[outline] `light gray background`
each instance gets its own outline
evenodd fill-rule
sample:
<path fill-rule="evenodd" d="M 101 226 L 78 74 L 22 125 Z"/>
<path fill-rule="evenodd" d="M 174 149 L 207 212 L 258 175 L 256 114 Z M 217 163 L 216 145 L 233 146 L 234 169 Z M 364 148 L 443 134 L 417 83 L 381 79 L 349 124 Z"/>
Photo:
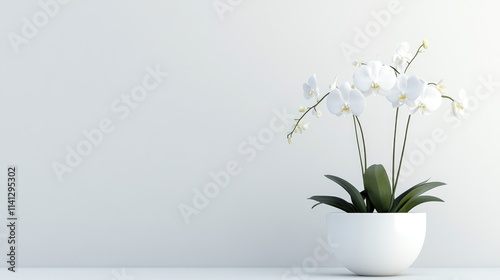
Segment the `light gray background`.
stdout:
<path fill-rule="evenodd" d="M 357 157 L 350 118 L 336 118 L 323 107 L 323 118 L 311 120 L 310 129 L 288 146 L 285 136 L 289 127 L 273 131 L 271 140 L 251 158 L 237 147 L 250 148 L 249 138 L 268 130 L 277 110 L 297 114 L 296 107 L 309 104 L 302 98 L 302 84 L 314 72 L 324 93 L 336 74 L 341 81 L 352 78 L 351 59 L 380 59 L 389 63 L 398 41 L 409 41 L 413 50 L 427 37 L 431 48 L 412 65 L 412 71 L 428 81 L 446 80 L 451 95 L 456 96 L 460 88 L 466 89 L 472 100 L 468 118 L 460 122 L 449 118 L 449 102 L 431 117 L 415 116 L 407 149 L 409 165 L 401 188 L 431 177 L 449 184 L 433 192 L 447 203 L 422 205 L 414 210 L 428 213 L 427 239 L 416 266 L 500 266 L 500 247 L 498 163 L 500 73 L 498 69 L 498 3 L 491 1 L 398 1 L 401 10 L 349 60 L 340 49 L 342 42 L 355 46 L 356 27 L 363 30 L 375 20 L 372 14 L 387 9 L 388 1 L 231 1 L 232 9 L 219 18 L 212 1 L 72 1 L 61 8 L 16 54 L 7 36 L 12 32 L 20 35 L 24 17 L 31 19 L 41 8 L 37 1 L 5 1 L 0 1 L 0 167 L 0 183 L 6 181 L 6 165 L 19 165 L 19 265 L 23 267 L 166 266 L 292 267 L 312 255 L 319 238 L 325 238 L 325 213 L 336 210 L 324 206 L 310 211 L 313 202 L 305 199 L 316 194 L 346 195 L 322 174 L 336 174 L 360 185 Z M 367 112 L 362 118 L 368 140 L 369 162 L 389 165 L 393 111 L 385 100 L 370 98 Z M 67 145 L 74 148 L 84 137 L 81 130 L 95 129 L 103 118 L 111 119 L 116 128 L 60 183 L 52 170 L 53 161 L 64 162 Z M 212 181 L 209 173 L 222 171 L 231 160 L 238 162 L 241 172 L 187 224 L 178 210 L 181 204 L 191 205 L 196 192 Z M 123 121 L 109 108 L 113 101 L 141 83 L 147 68 L 158 66 L 170 75 Z M 437 128 L 446 138 L 425 154 L 417 143 L 427 143 Z M 6 221 L 6 190 L 2 183 L 0 221 Z M 5 226 L 0 226 L 0 249 L 5 252 Z M 334 256 L 319 266 L 339 266 Z M 487 89 L 483 80 L 496 82 Z"/>

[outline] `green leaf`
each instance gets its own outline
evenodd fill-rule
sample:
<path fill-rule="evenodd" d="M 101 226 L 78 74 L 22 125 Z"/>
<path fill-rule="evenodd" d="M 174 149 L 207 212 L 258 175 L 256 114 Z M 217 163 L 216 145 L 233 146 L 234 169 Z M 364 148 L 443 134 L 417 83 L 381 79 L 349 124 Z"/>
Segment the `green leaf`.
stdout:
<path fill-rule="evenodd" d="M 375 164 L 368 167 L 364 175 L 364 186 L 370 200 L 377 211 L 378 212 L 387 212 L 391 209 L 392 203 L 392 192 L 390 182 L 386 171 L 382 164 Z"/>
<path fill-rule="evenodd" d="M 400 208 L 398 212 L 403 213 L 409 212 L 411 209 L 420 204 L 427 202 L 445 202 L 441 199 L 433 196 L 413 196 L 401 209 Z"/>
<path fill-rule="evenodd" d="M 367 190 L 362 190 L 364 191 L 360 192 L 361 196 L 366 200 L 366 206 L 367 212 L 372 213 L 374 211 L 374 207 L 372 202 L 370 200 L 366 191 Z"/>
<path fill-rule="evenodd" d="M 407 190 L 401 194 L 394 200 L 393 205 L 391 209 L 391 212 L 395 212 L 395 210 L 400 203 L 403 197 L 404 197 L 410 192 L 414 189 L 428 182 L 430 180 L 428 179 L 426 180 L 421 182 L 417 184 L 411 188 Z"/>
<path fill-rule="evenodd" d="M 421 183 L 420 183 L 409 189 L 405 192 L 400 195 L 396 200 L 397 202 L 393 208 L 393 212 L 400 212 L 400 208 L 401 210 L 405 205 L 407 203 L 414 197 L 416 197 L 430 190 L 439 186 L 445 185 L 445 183 L 441 182 L 429 182 L 425 181 Z"/>
<path fill-rule="evenodd" d="M 349 193 L 352 203 L 355 207 L 357 211 L 355 212 L 366 212 L 366 208 L 363 197 L 361 195 L 358 189 L 356 188 L 351 184 L 345 180 L 339 177 L 331 175 L 325 175 L 327 178 L 335 182 L 343 188 Z"/>
<path fill-rule="evenodd" d="M 320 203 L 314 205 L 312 208 L 320 204 L 326 204 L 334 207 L 349 213 L 358 212 L 354 206 L 354 205 L 341 198 L 333 196 L 312 196 L 312 197 L 308 199 L 311 199 L 316 201 Z"/>

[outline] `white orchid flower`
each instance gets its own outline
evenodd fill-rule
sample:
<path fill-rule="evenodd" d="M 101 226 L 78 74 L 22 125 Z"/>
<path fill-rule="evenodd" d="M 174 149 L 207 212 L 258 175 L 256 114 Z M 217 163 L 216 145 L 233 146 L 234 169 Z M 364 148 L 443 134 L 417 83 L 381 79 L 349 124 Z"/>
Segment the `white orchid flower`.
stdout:
<path fill-rule="evenodd" d="M 441 94 L 445 94 L 447 90 L 447 88 L 444 80 L 441 80 L 437 83 L 436 87 Z"/>
<path fill-rule="evenodd" d="M 410 48 L 409 44 L 406 42 L 401 42 L 397 45 L 396 50 L 396 52 L 393 57 L 393 61 L 395 64 L 397 70 L 401 73 L 403 69 L 403 65 L 406 61 L 407 64 L 411 60 L 412 56 L 409 52 Z"/>
<path fill-rule="evenodd" d="M 309 99 L 314 96 L 315 96 L 317 100 L 319 97 L 319 87 L 317 86 L 317 82 L 316 75 L 314 74 L 309 77 L 308 82 L 303 84 L 304 96 L 307 99 Z"/>
<path fill-rule="evenodd" d="M 360 66 L 355 72 L 353 76 L 353 81 L 356 87 L 366 96 L 373 94 L 379 94 L 389 92 L 393 87 L 396 81 L 396 77 L 394 72 L 392 68 L 388 66 L 384 65 L 379 61 L 371 61 L 364 65 Z"/>
<path fill-rule="evenodd" d="M 338 116 L 350 114 L 359 115 L 363 112 L 366 107 L 366 102 L 365 98 L 361 92 L 357 89 L 352 87 L 350 83 L 346 81 L 344 84 L 340 85 L 340 87 L 332 90 L 330 94 L 327 98 L 327 106 L 330 112 Z"/>
<path fill-rule="evenodd" d="M 415 106 L 415 102 L 422 93 L 424 89 L 424 82 L 419 79 L 414 75 L 409 77 L 404 74 L 400 74 L 395 85 L 391 91 L 387 96 L 387 100 L 391 102 L 394 108 L 399 107 L 405 104 L 410 108 Z"/>
<path fill-rule="evenodd" d="M 452 105 L 453 107 L 453 112 L 455 116 L 456 117 L 461 120 L 464 116 L 466 108 L 467 110 L 468 104 L 468 98 L 464 89 L 461 89 L 459 93 L 459 95 L 458 100 L 455 100 Z"/>
<path fill-rule="evenodd" d="M 440 106 L 442 102 L 442 98 L 440 93 L 435 86 L 430 86 L 425 83 L 425 84 L 423 93 L 419 96 L 415 102 L 416 105 L 410 110 L 412 114 L 418 111 L 424 115 L 428 115 L 432 112 L 436 111 Z"/>

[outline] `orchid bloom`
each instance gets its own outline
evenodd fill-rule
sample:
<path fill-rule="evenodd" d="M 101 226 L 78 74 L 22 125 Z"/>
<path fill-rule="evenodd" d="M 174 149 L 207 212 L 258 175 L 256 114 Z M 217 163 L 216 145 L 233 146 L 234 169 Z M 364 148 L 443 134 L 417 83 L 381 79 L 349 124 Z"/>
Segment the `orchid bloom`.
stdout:
<path fill-rule="evenodd" d="M 372 94 L 376 94 L 390 91 L 393 87 L 396 81 L 396 77 L 394 72 L 392 68 L 386 65 L 384 65 L 379 61 L 371 61 L 357 68 L 353 76 L 353 81 L 356 87 L 366 96 Z"/>
<path fill-rule="evenodd" d="M 409 52 L 410 47 L 408 43 L 406 42 L 401 42 L 397 45 L 396 50 L 396 54 L 394 54 L 393 59 L 393 63 L 394 61 L 397 70 L 401 73 L 403 69 L 403 64 L 404 62 L 409 63 L 409 60 L 410 62 L 412 56 Z"/>
<path fill-rule="evenodd" d="M 467 109 L 468 105 L 468 98 L 464 89 L 461 89 L 459 93 L 459 95 L 458 100 L 455 100 L 452 105 L 453 107 L 453 113 L 458 119 L 462 119 L 463 118 L 465 114 L 465 110 Z"/>
<path fill-rule="evenodd" d="M 423 93 L 419 96 L 415 102 L 415 106 L 411 110 L 411 114 L 412 114 L 418 111 L 424 115 L 428 115 L 439 108 L 442 102 L 442 98 L 441 93 L 437 90 L 435 86 L 431 86 L 427 85 L 424 81 L 421 81 L 425 84 Z"/>
<path fill-rule="evenodd" d="M 445 94 L 447 90 L 447 88 L 444 80 L 440 80 L 436 85 L 436 87 L 441 94 Z"/>
<path fill-rule="evenodd" d="M 330 112 L 338 116 L 345 115 L 351 113 L 356 116 L 361 114 L 364 110 L 366 106 L 366 102 L 365 98 L 361 92 L 357 89 L 353 88 L 350 83 L 346 81 L 344 84 L 340 85 L 340 87 L 333 90 L 331 92 L 327 99 L 327 106 Z"/>
<path fill-rule="evenodd" d="M 319 87 L 317 86 L 317 82 L 316 75 L 314 74 L 309 77 L 308 82 L 303 84 L 304 96 L 307 99 L 309 99 L 314 96 L 318 99 L 319 95 Z"/>
<path fill-rule="evenodd" d="M 394 108 L 399 107 L 405 104 L 410 107 L 414 107 L 417 99 L 422 93 L 424 89 L 424 83 L 414 75 L 409 77 L 404 74 L 399 74 L 396 84 L 391 91 L 387 96 L 387 100 L 391 102 Z"/>

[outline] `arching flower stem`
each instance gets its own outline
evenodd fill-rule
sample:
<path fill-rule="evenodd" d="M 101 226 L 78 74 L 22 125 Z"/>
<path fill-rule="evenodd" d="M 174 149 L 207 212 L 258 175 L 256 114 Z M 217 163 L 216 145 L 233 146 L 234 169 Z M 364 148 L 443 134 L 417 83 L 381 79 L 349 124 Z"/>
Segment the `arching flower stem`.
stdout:
<path fill-rule="evenodd" d="M 316 109 L 316 107 L 332 92 L 328 92 L 320 99 L 316 102 L 316 104 L 310 107 L 308 107 L 300 117 L 299 119 L 296 119 L 296 122 L 291 132 L 287 134 L 287 138 L 289 141 L 290 142 L 292 137 L 295 130 L 299 125 L 300 122 L 308 112 L 314 109 L 315 111 Z"/>
<path fill-rule="evenodd" d="M 367 167 L 367 160 L 366 147 L 364 133 L 358 116 L 354 116 L 356 120 L 360 130 L 361 134 L 362 142 L 363 146 L 364 164 L 363 175 L 366 171 Z"/>
<path fill-rule="evenodd" d="M 407 120 L 404 138 L 403 143 L 400 160 L 399 163 L 396 179 L 393 188 L 393 193 L 394 195 L 398 182 L 399 178 L 404 154 L 407 140 L 408 130 L 411 118 L 412 115 L 409 115 Z"/>
<path fill-rule="evenodd" d="M 415 54 L 412 59 L 408 62 L 408 64 L 405 69 L 403 73 L 407 73 L 406 72 L 408 68 L 420 52 L 421 49 L 424 48 L 424 45 L 423 42 L 417 50 Z"/>
<path fill-rule="evenodd" d="M 397 127 L 398 121 L 399 107 L 397 107 L 396 110 L 395 121 L 394 130 L 393 141 L 392 160 L 392 180 L 393 191 L 392 193 L 394 198 L 395 186 L 395 166 L 396 150 L 395 152 L 396 146 Z"/>
<path fill-rule="evenodd" d="M 455 102 L 455 100 L 449 96 L 445 95 L 442 95 L 442 98 L 448 99 L 452 101 L 453 102 Z"/>
<path fill-rule="evenodd" d="M 364 177 L 365 168 L 364 168 L 361 151 L 359 139 L 357 125 L 356 121 L 356 117 L 354 115 L 353 117 L 353 121 L 355 132 L 355 134 L 357 146 L 359 156 L 360 166 L 361 166 L 362 178 Z"/>

